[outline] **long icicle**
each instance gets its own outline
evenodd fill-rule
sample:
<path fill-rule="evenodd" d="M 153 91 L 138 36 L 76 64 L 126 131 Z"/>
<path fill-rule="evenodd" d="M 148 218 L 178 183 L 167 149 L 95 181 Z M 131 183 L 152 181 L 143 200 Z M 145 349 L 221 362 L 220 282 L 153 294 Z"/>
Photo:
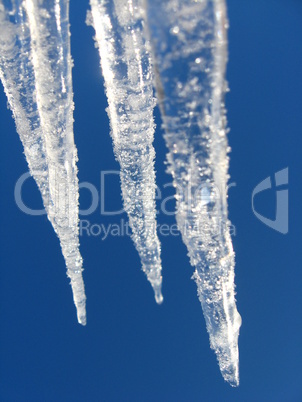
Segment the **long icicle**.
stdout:
<path fill-rule="evenodd" d="M 191 264 L 196 268 L 194 274 L 210 340 L 210 344 L 216 353 L 223 378 L 235 387 L 239 384 L 239 367 L 238 338 L 241 318 L 236 308 L 234 285 L 234 257 L 227 215 L 228 152 L 224 97 L 226 91 L 225 70 L 227 59 L 227 40 L 226 36 L 227 20 L 224 0 L 150 0 L 146 2 L 147 27 L 152 47 L 156 76 L 156 85 L 165 131 L 165 138 L 169 151 L 168 157 L 169 171 L 173 177 L 177 201 L 177 221 L 189 253 Z"/>
<path fill-rule="evenodd" d="M 91 10 L 91 23 L 94 27 L 101 60 L 101 65 L 104 78 L 109 106 L 108 109 L 115 154 L 121 168 L 121 184 L 125 210 L 128 214 L 131 228 L 133 233 L 132 237 L 141 259 L 143 269 L 155 292 L 155 298 L 158 303 L 162 302 L 161 286 L 162 282 L 161 271 L 160 245 L 156 232 L 155 185 L 154 159 L 155 153 L 153 148 L 154 128 L 153 114 L 154 104 L 150 59 L 143 33 L 142 0 L 90 0 Z"/>
<path fill-rule="evenodd" d="M 85 293 L 82 275 L 82 259 L 79 251 L 78 206 L 77 152 L 74 144 L 73 131 L 73 102 L 69 29 L 69 0 L 53 0 L 46 2 L 35 0 L 0 0 L 0 76 L 12 110 L 30 170 L 41 192 L 44 205 L 49 219 L 59 237 L 67 268 L 67 274 L 70 279 L 79 323 L 86 325 Z"/>

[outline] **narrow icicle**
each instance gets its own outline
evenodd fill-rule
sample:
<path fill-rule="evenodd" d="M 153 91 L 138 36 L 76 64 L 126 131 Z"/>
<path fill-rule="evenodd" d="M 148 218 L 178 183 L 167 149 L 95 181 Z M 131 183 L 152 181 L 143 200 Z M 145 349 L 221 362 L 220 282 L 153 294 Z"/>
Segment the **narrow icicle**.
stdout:
<path fill-rule="evenodd" d="M 55 0 L 44 2 L 37 0 L 0 0 L 0 76 L 16 122 L 16 127 L 24 147 L 24 151 L 31 173 L 38 185 L 48 217 L 59 237 L 67 268 L 67 274 L 70 279 L 79 323 L 86 325 L 85 294 L 82 273 L 82 260 L 79 250 L 78 227 L 78 205 L 77 154 L 73 137 L 73 102 L 69 29 L 69 0 Z"/>
<path fill-rule="evenodd" d="M 143 33 L 142 0 L 90 0 L 91 10 L 91 23 L 94 27 L 101 60 L 101 65 L 104 78 L 109 106 L 108 109 L 115 154 L 121 168 L 121 184 L 125 210 L 128 214 L 134 242 L 140 256 L 143 269 L 155 292 L 155 298 L 158 303 L 162 302 L 161 286 L 162 282 L 161 271 L 160 245 L 156 232 L 155 185 L 154 159 L 155 153 L 153 148 L 154 126 L 153 116 L 154 100 L 152 86 L 152 74 L 149 55 Z"/>
<path fill-rule="evenodd" d="M 224 96 L 226 91 L 225 68 L 227 60 L 226 13 L 224 0 L 150 0 L 146 2 L 147 25 L 152 46 L 156 76 L 156 85 L 165 131 L 165 138 L 169 151 L 168 157 L 169 171 L 172 175 L 176 189 L 177 207 L 177 221 L 189 253 L 191 263 L 196 269 L 194 274 L 212 348 L 216 352 L 221 372 L 225 380 L 235 387 L 239 384 L 239 367 L 238 338 L 241 318 L 236 308 L 234 286 L 234 257 L 227 215 L 228 148 L 226 134 L 226 122 L 224 104 Z"/>

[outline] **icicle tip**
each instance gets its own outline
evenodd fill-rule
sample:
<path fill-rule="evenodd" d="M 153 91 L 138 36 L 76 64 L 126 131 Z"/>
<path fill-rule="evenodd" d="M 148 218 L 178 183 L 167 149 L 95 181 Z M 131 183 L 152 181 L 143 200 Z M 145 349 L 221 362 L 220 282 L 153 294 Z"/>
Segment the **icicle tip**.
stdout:
<path fill-rule="evenodd" d="M 234 387 L 238 387 L 239 385 L 239 372 L 238 365 L 236 365 L 236 366 L 232 368 L 234 369 L 233 373 L 222 373 L 224 379 L 230 386 Z"/>
<path fill-rule="evenodd" d="M 81 314 L 83 315 L 77 314 L 78 323 L 84 326 L 86 326 L 87 321 L 86 314 Z"/>
<path fill-rule="evenodd" d="M 160 303 L 161 305 L 164 299 L 163 296 L 161 292 L 161 289 L 154 289 L 156 303 L 160 305 Z"/>
<path fill-rule="evenodd" d="M 85 326 L 87 322 L 86 311 L 86 305 L 85 300 L 84 302 L 77 304 L 76 305 L 77 313 L 77 317 L 78 323 L 84 326 Z"/>

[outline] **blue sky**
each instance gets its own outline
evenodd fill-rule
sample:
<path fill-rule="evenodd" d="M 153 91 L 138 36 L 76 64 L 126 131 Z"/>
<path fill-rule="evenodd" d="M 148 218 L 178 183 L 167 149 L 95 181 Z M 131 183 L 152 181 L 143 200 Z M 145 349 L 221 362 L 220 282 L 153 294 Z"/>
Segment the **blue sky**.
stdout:
<path fill-rule="evenodd" d="M 229 142 L 232 148 L 230 170 L 231 182 L 237 184 L 229 191 L 229 214 L 236 231 L 233 241 L 236 254 L 236 279 L 238 308 L 243 320 L 239 341 L 241 385 L 235 390 L 223 381 L 213 352 L 210 348 L 195 283 L 190 279 L 193 272 L 180 236 L 161 236 L 165 302 L 160 306 L 156 305 L 151 288 L 141 271 L 138 256 L 129 236 L 109 236 L 104 240 L 86 232 L 81 235 L 81 251 L 84 259 L 88 322 L 86 328 L 78 325 L 58 240 L 45 216 L 29 216 L 20 211 L 14 200 L 14 187 L 19 177 L 28 169 L 1 86 L 0 93 L 0 130 L 2 143 L 0 153 L 1 196 L 0 201 L 1 226 L 0 279 L 0 401 L 6 401 L 200 401 L 284 401 L 297 402 L 302 400 L 301 369 L 302 350 L 301 233 L 301 187 L 302 67 L 302 3 L 298 0 L 247 0 L 243 1 L 227 0 L 230 24 L 229 37 L 229 61 L 227 75 L 231 90 L 226 99 L 230 131 Z M 72 52 L 74 60 L 75 139 L 79 155 L 79 181 L 92 183 L 100 193 L 101 172 L 119 169 L 113 155 L 98 55 L 92 39 L 93 29 L 85 25 L 87 2 L 73 1 L 71 5 Z M 289 233 L 284 235 L 264 225 L 253 214 L 251 203 L 252 191 L 263 179 L 289 167 Z M 164 197 L 172 195 L 172 189 L 163 187 L 172 180 L 165 172 L 165 149 L 158 111 L 156 113 L 157 130 L 155 139 L 157 180 Z M 275 189 L 257 195 L 254 206 L 261 215 L 274 219 L 276 204 Z M 106 208 L 113 210 L 122 207 L 118 176 L 111 176 L 105 194 Z M 33 208 L 43 207 L 35 182 L 30 178 L 23 189 L 24 201 Z M 94 214 L 82 218 L 98 225 L 119 224 L 127 215 L 101 216 L 100 204 Z M 81 208 L 86 209 L 92 201 L 89 192 L 82 189 L 80 197 Z M 174 217 L 160 214 L 157 221 L 162 224 L 174 224 Z"/>

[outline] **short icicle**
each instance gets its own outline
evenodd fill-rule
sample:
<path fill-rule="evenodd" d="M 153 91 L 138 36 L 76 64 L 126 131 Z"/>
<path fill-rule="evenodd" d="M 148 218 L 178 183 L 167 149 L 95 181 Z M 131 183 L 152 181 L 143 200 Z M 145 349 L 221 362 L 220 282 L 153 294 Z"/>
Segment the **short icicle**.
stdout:
<path fill-rule="evenodd" d="M 155 185 L 154 159 L 155 155 L 153 146 L 154 130 L 153 110 L 155 105 L 152 84 L 152 71 L 143 28 L 142 0 L 90 0 L 91 12 L 89 23 L 93 25 L 96 33 L 96 41 L 99 50 L 109 107 L 108 111 L 115 154 L 121 169 L 120 175 L 124 206 L 129 218 L 133 241 L 141 259 L 143 269 L 154 290 L 157 303 L 161 303 L 163 299 L 161 291 L 162 282 L 161 271 L 160 245 L 156 230 Z"/>

